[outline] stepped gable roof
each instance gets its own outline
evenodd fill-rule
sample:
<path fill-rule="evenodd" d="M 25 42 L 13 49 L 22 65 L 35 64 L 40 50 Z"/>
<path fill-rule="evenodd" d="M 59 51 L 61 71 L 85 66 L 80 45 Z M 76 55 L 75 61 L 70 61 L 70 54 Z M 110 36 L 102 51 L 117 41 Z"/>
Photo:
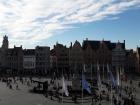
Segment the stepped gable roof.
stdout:
<path fill-rule="evenodd" d="M 76 40 L 73 46 L 74 47 L 81 47 L 80 41 L 79 43 L 77 40 Z"/>
<path fill-rule="evenodd" d="M 101 41 L 95 40 L 84 40 L 83 45 L 83 49 L 86 49 L 88 45 L 89 44 L 93 50 L 97 50 L 100 46 Z M 103 41 L 109 49 L 112 49 L 112 46 L 110 41 Z"/>
<path fill-rule="evenodd" d="M 86 49 L 88 45 L 89 44 L 93 50 L 97 50 L 100 46 L 101 41 L 96 40 L 98 41 L 94 40 L 84 40 L 83 43 L 83 47 L 82 45 L 83 49 Z M 116 43 L 113 43 L 109 41 L 103 41 L 109 50 L 111 50 L 115 48 L 116 47 Z M 119 43 L 121 44 L 123 49 L 125 49 L 125 44 L 123 43 Z"/>
<path fill-rule="evenodd" d="M 35 49 L 26 49 L 24 50 L 23 51 L 24 55 L 35 55 Z"/>
<path fill-rule="evenodd" d="M 86 49 L 88 45 L 90 45 L 92 49 L 97 50 L 98 49 L 100 45 L 100 41 L 96 41 L 88 40 L 84 40 L 83 43 L 82 47 L 84 48 L 82 49 Z"/>

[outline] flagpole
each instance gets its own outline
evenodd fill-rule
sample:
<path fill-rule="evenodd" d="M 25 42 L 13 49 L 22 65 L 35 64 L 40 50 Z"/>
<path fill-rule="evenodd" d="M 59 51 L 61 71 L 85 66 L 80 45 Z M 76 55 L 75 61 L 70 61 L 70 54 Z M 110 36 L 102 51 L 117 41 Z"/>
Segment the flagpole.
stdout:
<path fill-rule="evenodd" d="M 69 76 L 69 80 L 71 78 L 71 74 L 70 63 L 70 58 L 68 63 L 69 63 L 69 74 L 70 72 Z M 68 51 L 69 53 L 68 57 L 69 56 L 70 57 L 70 47 Z"/>
<path fill-rule="evenodd" d="M 112 82 L 111 84 L 111 105 L 112 105 Z"/>
<path fill-rule="evenodd" d="M 116 69 L 117 73 L 117 101 L 118 103 L 118 99 L 119 87 L 119 69 L 120 69 L 117 65 Z"/>
<path fill-rule="evenodd" d="M 122 74 L 123 71 L 122 71 L 124 68 L 123 66 L 121 69 L 121 89 L 120 90 L 121 92 L 123 87 L 122 83 L 122 79 L 124 74 Z M 122 70 L 122 68 L 123 68 L 123 69 Z"/>
<path fill-rule="evenodd" d="M 91 89 L 90 88 L 91 86 L 90 85 L 86 80 L 83 69 L 82 69 L 81 73 L 82 77 L 81 82 L 82 87 L 81 85 L 82 89 L 82 104 L 83 104 L 84 92 L 83 94 L 84 90 L 85 89 L 90 95 L 91 93 Z"/>
<path fill-rule="evenodd" d="M 91 61 L 90 59 L 91 65 L 91 86 L 93 85 L 92 78 L 93 80 L 92 75 L 92 60 L 93 56 L 92 55 L 92 51 L 90 51 Z"/>
<path fill-rule="evenodd" d="M 112 105 L 112 83 L 111 85 L 111 105 Z"/>
<path fill-rule="evenodd" d="M 92 62 L 91 64 L 91 84 L 92 82 Z"/>
<path fill-rule="evenodd" d="M 101 84 L 100 71 L 100 67 L 98 63 L 98 69 L 97 67 L 98 72 L 97 70 L 98 74 L 99 78 L 98 76 L 99 81 L 98 79 L 99 85 L 99 94 L 101 91 Z"/>
<path fill-rule="evenodd" d="M 103 81 L 105 79 L 104 70 L 104 62 L 103 65 Z"/>
<path fill-rule="evenodd" d="M 109 73 L 112 71 L 108 70 L 111 68 L 109 68 L 109 64 L 107 64 L 107 69 L 108 75 L 108 84 L 110 84 L 109 87 L 111 85 L 110 89 L 111 87 L 110 94 L 110 105 L 112 105 L 112 84 L 109 80 L 111 80 L 109 78 L 111 74 Z"/>
<path fill-rule="evenodd" d="M 82 85 L 82 105 L 83 105 L 83 82 L 82 84 L 83 80 L 83 68 L 82 70 L 82 83 L 81 81 Z M 84 63 L 84 67 L 85 69 L 85 65 Z"/>
<path fill-rule="evenodd" d="M 64 92 L 63 87 L 63 77 L 64 79 L 63 74 L 63 68 L 62 70 L 62 105 L 63 103 L 63 90 Z"/>

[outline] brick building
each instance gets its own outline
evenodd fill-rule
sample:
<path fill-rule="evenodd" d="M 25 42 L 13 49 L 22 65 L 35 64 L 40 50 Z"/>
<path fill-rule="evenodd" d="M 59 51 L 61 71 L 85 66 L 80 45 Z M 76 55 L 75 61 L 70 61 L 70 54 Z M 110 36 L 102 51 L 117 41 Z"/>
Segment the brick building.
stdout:
<path fill-rule="evenodd" d="M 71 45 L 69 49 L 69 63 L 70 71 L 73 75 L 73 73 L 79 74 L 81 71 L 82 70 L 83 70 L 84 59 L 83 56 L 83 50 L 81 44 L 76 40 L 74 44 L 72 46 L 72 42 Z"/>
<path fill-rule="evenodd" d="M 97 70 L 97 63 L 99 66 L 101 75 L 102 74 L 107 74 L 107 64 L 111 66 L 112 66 L 116 65 L 114 63 L 116 59 L 116 58 L 120 57 L 120 54 L 123 50 L 123 63 L 124 65 L 125 53 L 124 55 L 125 47 L 125 40 L 124 43 L 113 43 L 110 41 L 101 40 L 103 41 L 94 40 L 91 40 L 85 39 L 87 40 L 84 40 L 82 45 L 84 54 L 84 64 L 86 65 L 86 69 L 87 73 L 91 75 L 91 73 L 96 74 Z M 118 47 L 116 46 L 120 45 L 122 51 L 118 51 Z M 122 64 L 122 61 L 121 62 Z"/>
<path fill-rule="evenodd" d="M 69 55 L 68 48 L 67 47 L 62 45 L 63 44 L 56 43 L 56 45 L 54 45 L 54 47 L 51 52 L 53 53 L 51 53 L 53 57 L 54 55 L 55 57 L 56 58 L 52 60 L 57 60 L 52 62 L 57 62 L 55 63 L 57 64 L 52 66 L 56 66 L 57 72 L 59 76 L 62 75 L 62 71 L 64 75 L 65 74 L 68 74 L 69 72 L 69 62 L 68 58 L 69 60 Z"/>

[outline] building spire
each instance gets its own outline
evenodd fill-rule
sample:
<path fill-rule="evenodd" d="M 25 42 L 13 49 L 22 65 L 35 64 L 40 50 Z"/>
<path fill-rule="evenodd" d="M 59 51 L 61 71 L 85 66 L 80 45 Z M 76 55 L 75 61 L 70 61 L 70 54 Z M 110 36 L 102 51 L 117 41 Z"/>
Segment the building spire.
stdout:
<path fill-rule="evenodd" d="M 5 35 L 3 38 L 2 48 L 4 49 L 8 49 L 9 45 L 8 36 Z"/>

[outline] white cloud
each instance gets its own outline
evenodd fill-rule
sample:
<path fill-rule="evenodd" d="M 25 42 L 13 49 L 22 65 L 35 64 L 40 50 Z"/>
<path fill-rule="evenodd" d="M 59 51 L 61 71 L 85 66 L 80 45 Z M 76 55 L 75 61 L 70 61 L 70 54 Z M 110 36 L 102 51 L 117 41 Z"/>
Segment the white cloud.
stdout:
<path fill-rule="evenodd" d="M 110 17 L 112 18 L 108 18 L 108 20 L 116 20 L 120 18 L 118 17 Z"/>
<path fill-rule="evenodd" d="M 109 20 L 119 19 L 118 14 L 123 12 L 134 7 L 140 8 L 140 0 L 5 0 L 0 0 L 0 32 L 8 34 L 9 36 L 12 40 L 12 45 L 14 42 L 21 44 L 27 45 L 28 44 L 24 42 L 32 42 L 34 43 L 48 38 L 54 35 L 57 30 L 64 30 L 68 29 L 75 28 L 74 25 L 78 23 L 82 23 L 91 22 L 97 21 L 105 19 L 111 19 Z"/>

